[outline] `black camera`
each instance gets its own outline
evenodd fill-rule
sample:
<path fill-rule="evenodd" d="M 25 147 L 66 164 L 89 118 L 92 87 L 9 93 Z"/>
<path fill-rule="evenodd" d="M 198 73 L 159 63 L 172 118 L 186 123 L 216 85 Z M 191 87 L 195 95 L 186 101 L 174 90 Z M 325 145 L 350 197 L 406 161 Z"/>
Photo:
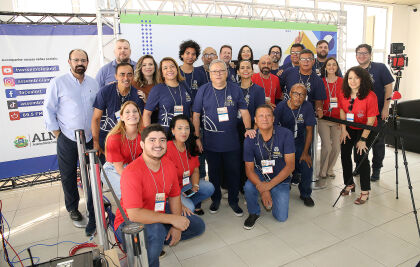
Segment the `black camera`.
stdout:
<path fill-rule="evenodd" d="M 388 57 L 388 63 L 393 70 L 403 70 L 406 65 L 407 67 L 408 63 L 408 57 L 406 57 L 406 54 L 403 54 L 405 47 L 403 43 L 392 43 L 390 49 L 390 54 Z"/>
<path fill-rule="evenodd" d="M 390 49 L 390 54 L 402 54 L 404 52 L 405 48 L 404 44 L 402 43 L 392 43 Z"/>

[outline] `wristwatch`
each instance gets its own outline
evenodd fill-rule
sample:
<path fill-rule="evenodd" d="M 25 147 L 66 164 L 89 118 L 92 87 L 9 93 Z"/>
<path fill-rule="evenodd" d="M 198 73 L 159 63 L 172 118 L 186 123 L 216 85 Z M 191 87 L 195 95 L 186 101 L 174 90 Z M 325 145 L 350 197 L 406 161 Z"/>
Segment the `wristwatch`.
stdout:
<path fill-rule="evenodd" d="M 360 137 L 360 141 L 362 141 L 366 142 L 367 140 L 368 139 L 364 137 Z"/>

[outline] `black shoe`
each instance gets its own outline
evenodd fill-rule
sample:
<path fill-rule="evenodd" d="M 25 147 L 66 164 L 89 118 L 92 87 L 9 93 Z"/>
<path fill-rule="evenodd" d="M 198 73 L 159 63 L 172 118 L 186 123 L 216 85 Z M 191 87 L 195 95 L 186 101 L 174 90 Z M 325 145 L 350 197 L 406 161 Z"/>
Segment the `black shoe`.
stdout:
<path fill-rule="evenodd" d="M 76 210 L 71 211 L 70 210 L 69 215 L 71 219 L 71 220 L 76 221 L 81 221 L 83 218 L 82 214 L 76 209 Z"/>
<path fill-rule="evenodd" d="M 240 205 L 235 204 L 237 205 L 230 205 L 230 206 L 232 209 L 236 216 L 241 217 L 243 216 L 243 210 L 238 206 Z"/>
<path fill-rule="evenodd" d="M 291 185 L 298 185 L 300 182 L 300 174 L 295 174 L 297 175 L 292 175 L 291 181 Z"/>
<path fill-rule="evenodd" d="M 86 236 L 90 237 L 91 236 L 95 235 L 96 231 L 96 223 L 94 219 L 93 220 L 89 219 L 88 223 L 85 229 L 85 232 Z"/>
<path fill-rule="evenodd" d="M 199 208 L 201 209 L 195 209 L 194 214 L 201 216 L 205 214 L 203 209 Z"/>
<path fill-rule="evenodd" d="M 159 256 L 159 258 L 160 260 L 164 258 L 166 256 L 166 252 L 163 250 L 162 250 Z"/>
<path fill-rule="evenodd" d="M 217 213 L 219 209 L 220 203 L 212 202 L 209 209 L 211 214 L 213 214 Z"/>
<path fill-rule="evenodd" d="M 370 178 L 370 180 L 374 182 L 379 180 L 380 178 L 380 169 L 372 169 L 372 174 Z"/>
<path fill-rule="evenodd" d="M 244 229 L 249 230 L 253 229 L 255 225 L 255 223 L 258 219 L 260 216 L 256 214 L 249 214 L 248 218 L 245 220 L 244 225 Z"/>
<path fill-rule="evenodd" d="M 300 199 L 303 200 L 305 206 L 309 207 L 313 207 L 315 204 L 312 198 L 310 197 L 304 197 L 300 196 Z"/>

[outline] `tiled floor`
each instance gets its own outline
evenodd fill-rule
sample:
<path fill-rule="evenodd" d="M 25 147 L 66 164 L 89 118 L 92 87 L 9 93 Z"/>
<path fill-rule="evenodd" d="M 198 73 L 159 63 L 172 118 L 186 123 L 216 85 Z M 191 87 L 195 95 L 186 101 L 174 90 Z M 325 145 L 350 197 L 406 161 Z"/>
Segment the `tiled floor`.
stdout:
<path fill-rule="evenodd" d="M 235 216 L 224 199 L 219 213 L 212 215 L 207 212 L 203 217 L 206 223 L 206 231 L 201 237 L 179 243 L 176 247 L 166 247 L 167 255 L 161 262 L 161 266 L 303 266 L 414 266 L 420 261 L 420 240 L 412 210 L 412 204 L 400 152 L 399 191 L 399 200 L 395 198 L 395 184 L 394 152 L 388 147 L 380 182 L 372 183 L 371 199 L 365 205 L 357 206 L 352 203 L 359 194 L 354 194 L 340 199 L 335 208 L 331 207 L 342 187 L 341 164 L 337 162 L 336 179 L 329 179 L 327 188 L 312 192 L 316 204 L 314 208 L 305 207 L 299 197 L 297 188 L 292 186 L 289 214 L 289 219 L 283 223 L 276 222 L 271 214 L 264 211 L 255 228 L 249 231 L 242 229 L 247 213 L 241 219 Z M 3 212 L 11 227 L 10 242 L 18 252 L 35 243 L 52 244 L 62 241 L 84 242 L 88 240 L 84 235 L 84 231 L 73 226 L 64 207 L 63 196 L 60 183 L 54 183 L 24 189 L 0 192 L 0 198 L 3 202 Z M 416 206 L 420 208 L 420 155 L 407 152 L 410 174 Z M 74 243 L 63 243 L 52 247 L 39 246 L 32 248 L 32 254 L 44 261 L 60 256 L 66 256 Z M 0 266 L 7 266 L 3 259 L 3 252 L 1 252 Z M 246 210 L 242 196 L 239 204 Z M 207 201 L 202 205 L 207 209 L 211 202 Z M 28 253 L 22 252 L 21 259 L 26 258 Z M 361 192 L 358 186 L 356 193 Z"/>

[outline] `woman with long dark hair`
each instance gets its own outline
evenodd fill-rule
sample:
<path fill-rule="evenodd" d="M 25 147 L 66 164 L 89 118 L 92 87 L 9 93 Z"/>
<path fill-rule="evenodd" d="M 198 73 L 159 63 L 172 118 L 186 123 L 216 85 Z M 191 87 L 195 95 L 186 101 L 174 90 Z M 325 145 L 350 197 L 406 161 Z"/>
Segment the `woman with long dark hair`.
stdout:
<path fill-rule="evenodd" d="M 346 121 L 364 124 L 371 126 L 377 126 L 377 121 L 378 109 L 377 102 L 377 98 L 375 94 L 372 90 L 373 86 L 372 80 L 367 70 L 357 66 L 348 70 L 344 78 L 342 89 L 343 94 L 339 98 L 340 118 Z M 355 193 L 355 186 L 352 174 L 353 168 L 351 155 L 354 148 L 357 150 L 355 156 L 358 163 L 368 150 L 368 146 L 373 142 L 373 134 L 368 130 L 342 124 L 341 127 L 341 159 L 343 170 L 343 176 L 346 187 L 343 191 L 342 195 L 349 195 L 350 191 Z M 360 177 L 361 193 L 354 203 L 359 205 L 364 203 L 369 199 L 370 183 L 370 165 L 367 157 L 361 164 L 359 168 Z"/>
<path fill-rule="evenodd" d="M 254 64 L 254 57 L 253 52 L 250 46 L 246 45 L 243 45 L 240 49 L 238 53 L 237 62 L 238 60 L 237 71 L 239 70 L 239 62 L 240 62 L 245 59 L 245 60 L 249 60 L 253 65 L 254 74 L 259 72 L 259 68 L 257 64 Z"/>
<path fill-rule="evenodd" d="M 187 214 L 191 215 L 193 211 L 196 215 L 202 215 L 205 213 L 201 208 L 201 201 L 202 201 L 208 198 L 213 194 L 214 190 L 213 184 L 204 180 L 199 178 L 199 169 L 198 150 L 196 144 L 196 138 L 194 134 L 195 130 L 193 124 L 187 116 L 183 115 L 178 115 L 173 118 L 170 124 L 170 129 L 168 133 L 167 153 L 166 155 L 172 160 L 176 167 L 179 181 L 179 185 L 181 189 L 181 199 L 183 206 L 183 215 Z"/>

